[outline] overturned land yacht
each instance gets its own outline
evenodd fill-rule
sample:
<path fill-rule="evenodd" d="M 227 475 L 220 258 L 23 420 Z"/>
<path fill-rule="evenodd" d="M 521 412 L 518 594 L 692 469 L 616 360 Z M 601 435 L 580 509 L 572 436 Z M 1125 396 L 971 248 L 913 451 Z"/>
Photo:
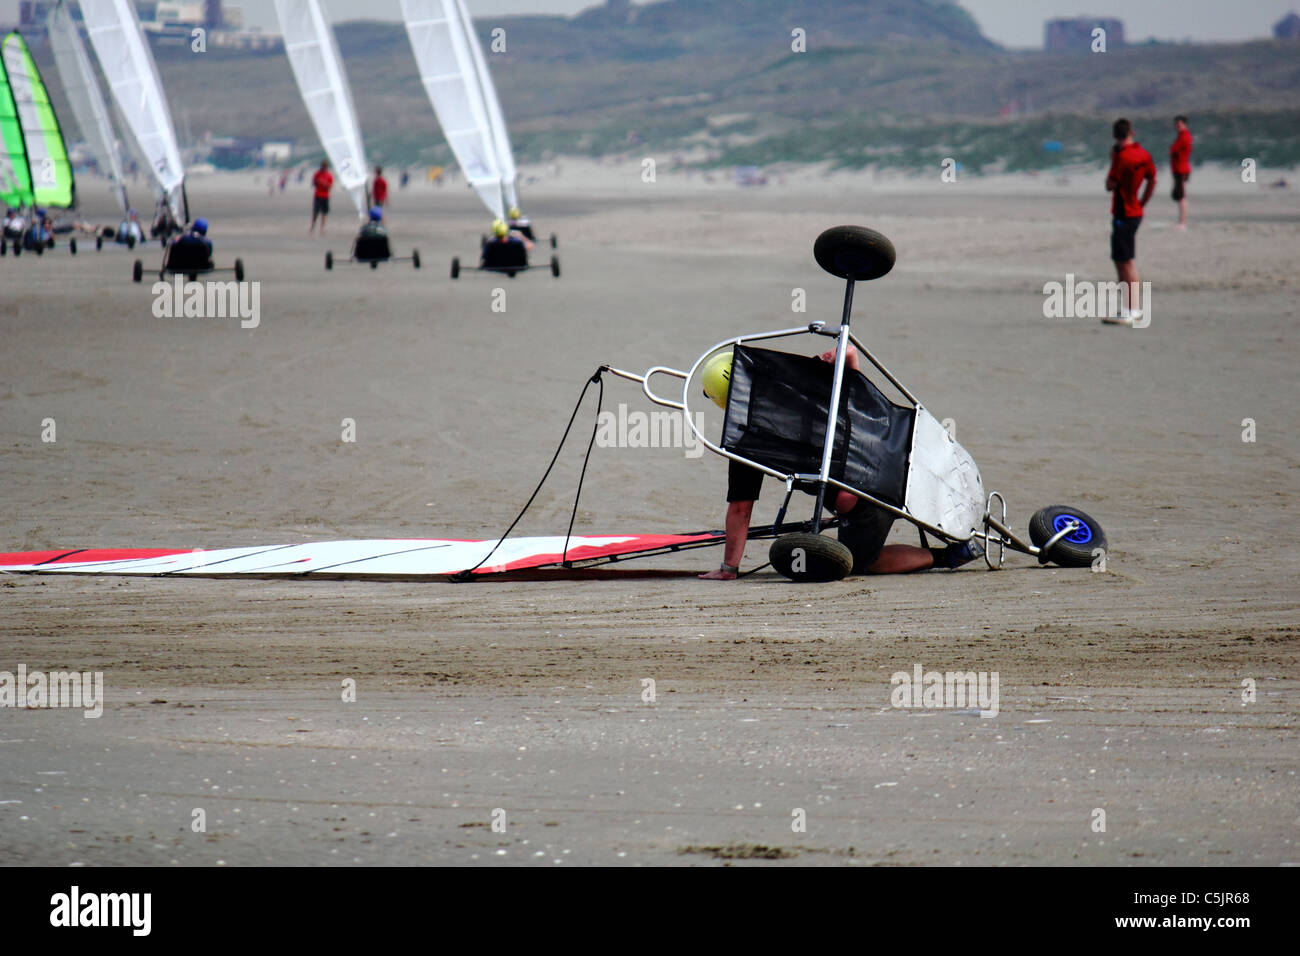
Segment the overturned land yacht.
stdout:
<path fill-rule="evenodd" d="M 839 328 L 827 328 L 824 322 L 728 338 L 709 349 L 686 371 L 656 365 L 641 374 L 608 367 L 611 373 L 640 383 L 650 401 L 684 412 L 685 422 L 705 448 L 785 482 L 787 491 L 775 524 L 780 527 L 796 489 L 813 494 L 817 502 L 805 530 L 779 535 L 769 550 L 773 566 L 786 577 L 802 581 L 834 581 L 849 575 L 854 561 L 847 547 L 821 533 L 828 492 L 847 491 L 915 525 L 925 544 L 927 534 L 948 543 L 981 540 L 989 569 L 1000 568 L 1007 548 L 1038 558 L 1039 563 L 1089 567 L 1106 547 L 1105 533 L 1095 520 L 1075 507 L 1053 505 L 1031 516 L 1028 542 L 1008 527 L 1005 501 L 998 491 L 987 492 L 973 458 L 849 328 L 855 283 L 881 278 L 892 269 L 896 256 L 892 242 L 881 233 L 860 226 L 838 226 L 823 232 L 814 245 L 814 258 L 823 269 L 847 282 Z M 703 434 L 689 408 L 702 368 L 712 356 L 729 348 L 734 355 L 721 437 L 716 442 Z M 756 346 L 760 343 L 806 335 L 830 337 L 836 341 L 834 366 L 815 358 Z M 891 400 L 866 375 L 845 366 L 850 345 L 904 398 L 902 403 Z M 657 374 L 681 380 L 681 401 L 657 393 L 651 382 Z"/>

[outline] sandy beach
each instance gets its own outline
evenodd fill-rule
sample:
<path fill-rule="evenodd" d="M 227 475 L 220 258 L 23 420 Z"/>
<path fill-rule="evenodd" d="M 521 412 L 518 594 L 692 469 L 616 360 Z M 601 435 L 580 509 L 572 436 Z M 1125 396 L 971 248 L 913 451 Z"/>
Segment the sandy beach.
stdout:
<path fill-rule="evenodd" d="M 1147 329 L 1043 316 L 1045 283 L 1114 279 L 1101 171 L 957 181 L 795 169 L 757 189 L 668 169 L 646 184 L 639 165 L 570 161 L 529 171 L 523 195 L 539 232 L 558 234 L 563 276 L 448 277 L 450 258 L 474 259 L 488 219 L 464 184 L 395 190 L 388 222 L 399 254 L 418 247 L 424 266 L 323 267 L 324 252 L 346 253 L 356 222 L 339 194 L 326 238 L 307 236 L 308 187 L 268 195 L 265 176 L 220 174 L 190 180 L 190 207 L 211 220 L 219 265 L 239 256 L 260 288 L 260 320 L 156 318 L 150 285 L 130 282 L 132 259 L 158 260 L 158 246 L 0 258 L 0 552 L 89 547 L 213 548 L 347 538 L 490 538 L 503 532 L 541 476 L 585 381 L 599 365 L 683 367 L 727 335 L 838 319 L 842 286 L 812 261 L 812 242 L 825 227 L 852 222 L 884 231 L 899 250 L 893 273 L 858 290 L 854 329 L 976 458 L 987 486 L 1006 495 L 1015 529 L 1046 504 L 1075 503 L 1103 522 L 1111 543 L 1105 573 L 1047 567 L 1009 554 L 1006 566 L 796 586 L 768 569 L 731 584 L 695 580 L 721 558 L 714 549 L 637 564 L 596 579 L 435 583 L 0 577 L 0 669 L 103 671 L 104 713 L 0 708 L 0 863 L 52 865 L 612 864 L 1297 865 L 1298 571 L 1292 535 L 1300 492 L 1296 335 L 1300 192 L 1242 183 L 1233 171 L 1198 170 L 1190 183 L 1191 228 L 1176 232 L 1166 175 L 1138 236 L 1138 264 L 1154 295 Z M 722 526 L 726 463 L 673 448 L 597 448 L 588 471 L 575 531 L 675 533 Z M 891 674 L 923 668 L 998 673 L 999 714 L 891 707 Z M 563 534 L 595 405 L 591 407 L 519 534 Z M 606 379 L 606 409 L 651 407 L 632 383 Z M 88 216 L 114 221 L 108 191 L 92 179 L 79 185 Z M 769 481 L 754 516 L 770 522 L 781 496 Z M 765 562 L 766 544 L 751 542 L 744 567 Z M 791 313 L 793 290 L 806 292 L 807 314 Z M 900 521 L 893 541 L 916 540 Z"/>

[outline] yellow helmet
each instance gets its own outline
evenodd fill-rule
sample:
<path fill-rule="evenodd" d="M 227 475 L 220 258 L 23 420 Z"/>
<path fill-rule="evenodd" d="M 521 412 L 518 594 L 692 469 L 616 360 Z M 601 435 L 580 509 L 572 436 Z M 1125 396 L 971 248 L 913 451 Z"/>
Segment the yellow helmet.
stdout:
<path fill-rule="evenodd" d="M 507 225 L 503 220 L 497 219 L 492 224 L 491 229 L 493 234 L 499 238 L 503 238 L 508 235 L 509 229 Z"/>
<path fill-rule="evenodd" d="M 729 351 L 715 355 L 706 362 L 701 371 L 701 378 L 704 395 L 725 410 L 729 392 L 733 360 L 733 353 Z"/>
<path fill-rule="evenodd" d="M 509 210 L 508 214 L 511 219 L 516 220 L 520 218 L 521 214 L 521 210 L 516 206 L 512 206 Z"/>

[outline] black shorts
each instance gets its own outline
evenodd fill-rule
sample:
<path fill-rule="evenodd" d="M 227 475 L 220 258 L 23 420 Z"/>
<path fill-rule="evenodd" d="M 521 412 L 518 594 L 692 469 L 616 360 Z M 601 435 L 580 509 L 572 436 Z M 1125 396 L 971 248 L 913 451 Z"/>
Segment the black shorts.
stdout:
<path fill-rule="evenodd" d="M 330 211 L 330 204 L 329 197 L 323 197 L 315 196 L 313 199 L 313 214 L 328 215 Z"/>
<path fill-rule="evenodd" d="M 1189 177 L 1189 174 L 1173 173 L 1174 185 L 1171 196 L 1174 201 L 1178 201 L 1185 198 L 1185 184 Z"/>
<path fill-rule="evenodd" d="M 1142 221 L 1141 217 L 1132 218 L 1114 218 L 1111 239 L 1111 257 L 1114 262 L 1127 262 L 1133 260 L 1136 255 L 1136 233 Z"/>
<path fill-rule="evenodd" d="M 895 519 L 894 515 L 864 501 L 860 501 L 846 516 L 848 524 L 838 529 L 838 539 L 853 553 L 854 563 L 852 574 L 862 574 L 878 560 L 889 534 Z"/>

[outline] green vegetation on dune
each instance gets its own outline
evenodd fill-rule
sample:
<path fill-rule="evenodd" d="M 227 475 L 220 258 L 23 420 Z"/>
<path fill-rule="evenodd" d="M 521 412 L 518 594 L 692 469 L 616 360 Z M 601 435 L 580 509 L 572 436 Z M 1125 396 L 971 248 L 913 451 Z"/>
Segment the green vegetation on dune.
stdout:
<path fill-rule="evenodd" d="M 953 158 L 968 172 L 1047 170 L 1079 163 L 1104 163 L 1111 143 L 1111 119 L 1092 115 L 1061 114 L 1006 121 L 981 121 L 930 119 L 908 123 L 851 121 L 831 126 L 806 126 L 720 151 L 711 165 L 766 165 L 784 162 L 829 163 L 835 168 L 859 169 L 869 166 L 917 171 L 928 169 L 938 171 L 944 159 Z M 1300 158 L 1300 109 L 1250 112 L 1205 112 L 1190 117 L 1196 139 L 1193 162 L 1236 165 L 1248 156 L 1264 166 L 1291 166 Z M 1139 137 L 1162 165 L 1174 135 L 1170 116 L 1130 113 Z M 1058 149 L 1047 149 L 1048 144 L 1060 144 Z"/>

